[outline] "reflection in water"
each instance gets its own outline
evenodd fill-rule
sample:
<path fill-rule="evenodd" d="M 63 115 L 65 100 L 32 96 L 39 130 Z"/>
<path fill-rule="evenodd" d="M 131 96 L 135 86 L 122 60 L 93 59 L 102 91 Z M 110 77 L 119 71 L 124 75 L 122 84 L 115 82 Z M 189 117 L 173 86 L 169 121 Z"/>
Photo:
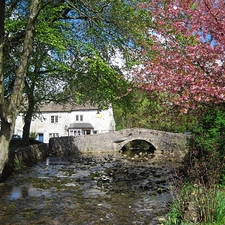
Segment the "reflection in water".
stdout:
<path fill-rule="evenodd" d="M 16 186 L 12 187 L 12 188 L 8 196 L 9 196 L 8 199 L 9 200 L 16 200 L 22 197 L 27 197 L 29 194 L 29 189 L 25 186 Z"/>
<path fill-rule="evenodd" d="M 42 195 L 43 196 L 49 196 L 50 193 L 49 190 L 43 190 L 38 188 L 34 188 L 31 184 L 25 184 L 25 186 L 16 186 L 12 187 L 11 191 L 8 192 L 8 196 L 7 199 L 11 201 L 14 200 L 21 199 L 19 198 L 34 197 L 38 197 Z"/>
<path fill-rule="evenodd" d="M 10 194 L 8 199 L 11 200 L 15 200 L 22 197 L 22 192 L 21 187 L 20 187 L 16 186 L 18 187 L 13 187 Z"/>

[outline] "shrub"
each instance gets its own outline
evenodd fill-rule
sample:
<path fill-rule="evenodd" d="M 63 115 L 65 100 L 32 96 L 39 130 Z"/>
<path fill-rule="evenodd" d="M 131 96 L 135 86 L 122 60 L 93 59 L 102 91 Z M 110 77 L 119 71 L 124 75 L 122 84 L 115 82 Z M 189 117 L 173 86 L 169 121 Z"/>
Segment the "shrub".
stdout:
<path fill-rule="evenodd" d="M 191 136 L 189 140 L 189 152 L 184 160 L 184 166 L 182 171 L 186 182 L 177 196 L 168 214 L 168 225 L 177 224 L 207 224 L 225 224 L 225 192 L 217 187 L 223 187 L 225 183 L 225 168 L 224 164 L 225 160 L 225 109 L 224 105 L 213 107 L 207 107 L 200 116 L 198 122 L 191 130 Z"/>
<path fill-rule="evenodd" d="M 38 136 L 39 135 L 35 132 L 30 132 L 30 137 L 34 139 L 36 139 Z"/>
<path fill-rule="evenodd" d="M 211 187 L 218 183 L 223 175 L 224 164 L 225 160 L 225 112 L 223 107 L 213 109 L 209 108 L 205 110 L 201 117 L 199 121 L 192 129 L 192 133 L 191 137 L 189 141 L 189 153 L 185 160 L 185 166 L 186 176 L 189 182 L 191 182 L 194 184 L 202 184 Z"/>

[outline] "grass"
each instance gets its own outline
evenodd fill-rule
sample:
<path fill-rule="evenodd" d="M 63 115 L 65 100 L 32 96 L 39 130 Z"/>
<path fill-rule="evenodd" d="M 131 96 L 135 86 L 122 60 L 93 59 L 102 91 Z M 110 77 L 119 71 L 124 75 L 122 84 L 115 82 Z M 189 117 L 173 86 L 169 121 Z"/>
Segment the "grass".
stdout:
<path fill-rule="evenodd" d="M 225 225 L 225 189 L 219 188 L 214 187 L 210 189 L 207 189 L 203 187 L 194 187 L 190 185 L 184 185 L 182 190 L 175 200 L 173 204 L 172 204 L 168 213 L 166 216 L 167 220 L 166 225 L 190 225 L 194 224 L 205 225 Z M 196 213 L 196 218 L 197 222 L 195 222 L 189 217 L 185 216 L 190 210 L 190 202 L 194 207 L 194 213 Z"/>
<path fill-rule="evenodd" d="M 216 198 L 217 202 L 214 215 L 214 221 L 218 222 L 222 222 L 222 224 L 225 224 L 225 191 L 223 190 L 218 190 L 216 193 Z"/>

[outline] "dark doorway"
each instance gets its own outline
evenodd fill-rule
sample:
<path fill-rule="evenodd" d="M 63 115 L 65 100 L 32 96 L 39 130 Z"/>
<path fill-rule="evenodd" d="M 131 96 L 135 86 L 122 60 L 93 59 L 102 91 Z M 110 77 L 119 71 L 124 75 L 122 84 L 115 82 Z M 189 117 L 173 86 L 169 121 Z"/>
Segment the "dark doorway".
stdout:
<path fill-rule="evenodd" d="M 86 135 L 90 135 L 91 134 L 91 130 L 84 130 L 84 134 Z"/>

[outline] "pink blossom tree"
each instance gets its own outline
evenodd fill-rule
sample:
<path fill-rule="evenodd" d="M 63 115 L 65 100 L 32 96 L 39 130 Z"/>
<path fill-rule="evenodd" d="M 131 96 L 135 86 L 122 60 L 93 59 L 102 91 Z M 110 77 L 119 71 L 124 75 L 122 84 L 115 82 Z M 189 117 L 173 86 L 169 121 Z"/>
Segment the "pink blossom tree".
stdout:
<path fill-rule="evenodd" d="M 143 51 L 144 59 L 142 69 L 134 72 L 137 76 L 141 88 L 150 93 L 154 90 L 160 92 L 166 92 L 172 94 L 172 101 L 177 105 L 182 107 L 184 112 L 190 108 L 195 108 L 197 104 L 204 103 L 220 103 L 225 101 L 225 7 L 225 2 L 222 0 L 154 0 L 147 4 L 141 4 L 138 6 L 147 9 L 152 15 L 153 26 L 149 28 L 149 34 L 153 40 L 151 44 L 144 43 L 146 47 Z M 149 58 L 148 47 L 154 53 Z"/>

